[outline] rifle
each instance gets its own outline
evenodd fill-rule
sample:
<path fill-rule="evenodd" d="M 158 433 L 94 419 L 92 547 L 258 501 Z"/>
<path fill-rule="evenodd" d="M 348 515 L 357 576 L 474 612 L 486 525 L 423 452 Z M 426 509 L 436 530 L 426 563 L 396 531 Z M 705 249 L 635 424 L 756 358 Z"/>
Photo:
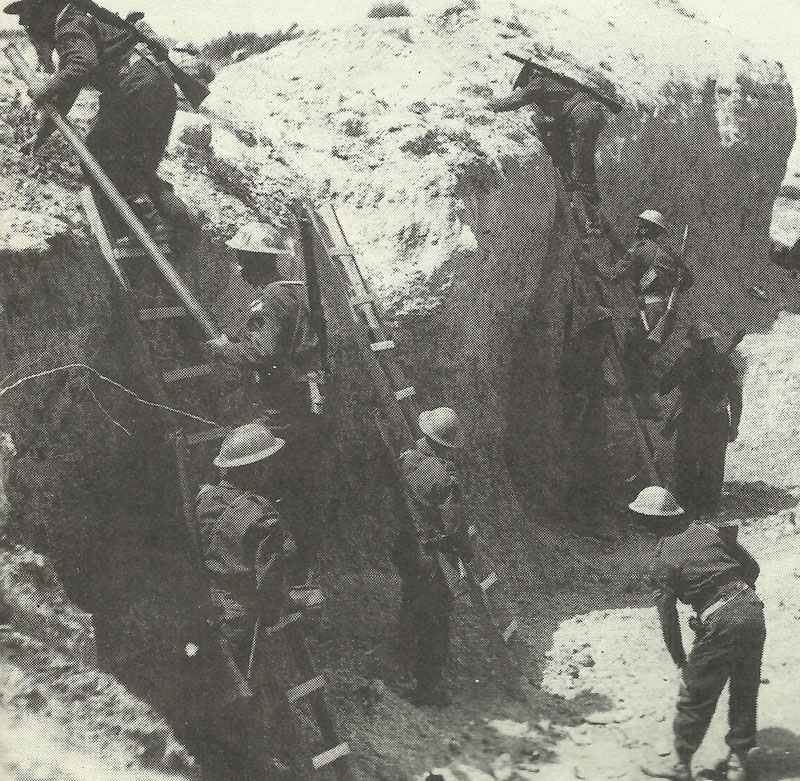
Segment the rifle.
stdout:
<path fill-rule="evenodd" d="M 667 439 L 671 439 L 677 428 L 678 423 L 683 410 L 683 400 L 680 394 L 673 404 L 665 419 L 661 432 L 662 438 Z M 728 356 L 738 347 L 747 332 L 743 329 L 740 329 L 735 332 L 730 346 L 723 354 L 723 356 Z"/>
<path fill-rule="evenodd" d="M 595 88 L 585 84 L 569 76 L 556 72 L 537 62 L 506 51 L 503 55 L 521 64 L 528 65 L 537 70 L 571 87 L 584 92 L 594 98 L 605 106 L 615 114 L 619 114 L 623 109 L 623 104 L 616 100 L 604 94 Z"/>
<path fill-rule="evenodd" d="M 670 293 L 665 311 L 654 327 L 648 333 L 647 340 L 659 346 L 662 344 L 667 334 L 667 330 L 674 316 L 674 307 L 677 296 L 683 284 L 684 278 L 682 272 L 680 277 Z M 680 267 L 683 268 L 685 264 L 686 245 L 688 236 L 689 225 L 687 224 L 684 231 L 680 254 Z"/>
<path fill-rule="evenodd" d="M 70 0 L 73 6 L 91 15 L 101 22 L 127 32 L 138 43 L 146 45 L 151 51 L 158 62 L 156 64 L 164 67 L 165 71 L 179 88 L 196 111 L 211 92 L 204 83 L 196 79 L 169 59 L 167 48 L 158 40 L 142 32 L 137 28 L 136 23 L 144 18 L 144 13 L 136 12 L 124 19 L 117 14 L 102 7 L 92 0 Z"/>
<path fill-rule="evenodd" d="M 295 211 L 299 226 L 301 243 L 306 275 L 306 283 L 308 295 L 310 315 L 310 323 L 318 338 L 320 350 L 320 363 L 323 372 L 328 373 L 328 342 L 327 323 L 322 305 L 320 281 L 314 255 L 314 238 L 313 227 L 306 211 L 300 206 Z"/>

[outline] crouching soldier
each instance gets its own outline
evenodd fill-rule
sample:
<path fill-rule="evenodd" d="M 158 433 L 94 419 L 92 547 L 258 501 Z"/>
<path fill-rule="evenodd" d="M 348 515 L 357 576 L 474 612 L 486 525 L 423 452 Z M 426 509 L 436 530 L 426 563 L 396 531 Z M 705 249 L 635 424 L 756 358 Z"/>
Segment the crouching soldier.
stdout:
<path fill-rule="evenodd" d="M 650 361 L 652 355 L 670 335 L 673 326 L 672 313 L 668 308 L 673 291 L 686 289 L 693 284 L 693 275 L 682 259 L 665 248 L 663 241 L 667 228 L 666 220 L 660 212 L 648 208 L 640 215 L 632 244 L 621 259 L 612 265 L 598 265 L 597 272 L 602 279 L 624 286 L 621 304 L 630 323 L 625 353 L 626 368 L 631 391 L 638 399 L 637 409 L 642 417 L 657 418 L 660 412 Z M 654 329 L 658 329 L 659 339 L 654 339 Z"/>
<path fill-rule="evenodd" d="M 270 419 L 270 424 L 286 431 L 288 439 L 281 482 L 284 504 L 281 508 L 300 549 L 296 577 L 299 583 L 308 578 L 319 544 L 322 527 L 322 473 L 328 433 L 327 420 L 323 407 L 320 338 L 313 326 L 306 286 L 302 281 L 286 280 L 280 276 L 277 265 L 278 257 L 292 255 L 285 239 L 271 225 L 255 223 L 244 226 L 228 244 L 236 253 L 243 280 L 261 293 L 245 315 L 244 336 L 238 341 L 232 341 L 225 336 L 207 343 L 208 349 L 219 359 L 251 370 L 260 392 L 260 414 Z"/>
<path fill-rule="evenodd" d="M 415 688 L 413 699 L 417 704 L 444 706 L 450 702 L 443 684 L 443 673 L 449 655 L 450 625 L 453 602 L 451 583 L 458 570 L 458 559 L 468 562 L 473 555 L 464 519 L 460 486 L 453 454 L 465 444 L 457 414 L 450 408 L 440 408 L 421 413 L 418 424 L 423 435 L 414 448 L 401 454 L 400 464 L 409 522 L 399 530 L 393 550 L 393 559 L 402 580 L 401 631 L 407 630 L 413 641 Z"/>
<path fill-rule="evenodd" d="M 579 191 L 593 204 L 599 204 L 600 198 L 598 191 L 595 164 L 595 154 L 598 137 L 608 121 L 607 113 L 602 104 L 586 93 L 564 82 L 542 73 L 530 65 L 524 65 L 514 84 L 512 93 L 505 97 L 491 101 L 487 107 L 494 112 L 512 111 L 528 105 L 537 105 L 543 116 L 537 124 L 537 131 L 561 176 L 568 191 Z"/>
<path fill-rule="evenodd" d="M 276 437 L 263 424 L 256 422 L 236 428 L 224 441 L 214 463 L 223 473 L 217 485 L 203 485 L 197 496 L 196 513 L 201 551 L 209 582 L 209 594 L 217 614 L 216 627 L 224 644 L 230 651 L 243 676 L 248 676 L 256 621 L 260 617 L 263 625 L 273 625 L 287 608 L 293 608 L 285 583 L 285 561 L 295 553 L 294 543 L 282 527 L 276 504 L 265 495 L 275 471 L 274 459 L 286 442 Z M 229 728 L 244 733 L 223 737 L 224 744 L 238 746 L 240 766 L 235 777 L 264 778 L 265 767 L 281 768 L 281 763 L 263 751 L 263 732 L 259 723 L 258 707 L 265 705 L 254 700 L 248 704 L 248 713 L 229 714 L 226 718 Z M 277 707 L 276 703 L 266 703 L 271 707 Z"/>
<path fill-rule="evenodd" d="M 652 502 L 646 513 L 659 520 L 657 533 L 661 536 L 651 574 L 655 600 L 667 649 L 682 678 L 673 725 L 675 755 L 660 766 L 656 764 L 641 768 L 646 775 L 676 781 L 691 781 L 691 760 L 702 742 L 714 713 L 718 699 L 727 682 L 730 692 L 728 744 L 729 754 L 719 767 L 729 781 L 745 781 L 748 777 L 748 752 L 756 746 L 757 705 L 762 657 L 766 634 L 763 604 L 754 590 L 759 571 L 758 564 L 736 539 L 737 527 L 696 521 L 687 526 L 674 502 L 665 504 L 663 511 Z M 692 606 L 696 613 L 689 623 L 696 634 L 688 659 L 685 653 L 677 610 L 677 600 Z"/>
<path fill-rule="evenodd" d="M 724 480 L 727 445 L 737 439 L 743 404 L 743 398 L 740 373 L 733 361 L 732 355 L 720 353 L 715 344 L 716 331 L 708 322 L 698 320 L 689 330 L 690 345 L 670 370 L 662 378 L 660 389 L 662 394 L 670 393 L 677 385 L 681 390 L 682 408 L 678 419 L 673 481 L 675 494 L 691 518 L 715 514 L 718 508 Z"/>

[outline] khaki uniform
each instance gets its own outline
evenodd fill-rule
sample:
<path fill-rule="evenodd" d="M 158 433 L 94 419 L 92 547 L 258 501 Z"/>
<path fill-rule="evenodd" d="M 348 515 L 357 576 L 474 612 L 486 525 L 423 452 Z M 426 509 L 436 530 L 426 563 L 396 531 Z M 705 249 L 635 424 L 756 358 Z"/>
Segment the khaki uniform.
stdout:
<path fill-rule="evenodd" d="M 52 102 L 64 113 L 68 112 L 83 87 L 100 90 L 99 110 L 86 140 L 87 146 L 124 197 L 132 198 L 163 189 L 155 174 L 169 140 L 177 106 L 177 96 L 171 78 L 156 65 L 134 49 L 134 42 L 128 33 L 99 21 L 68 4 L 56 18 L 53 30 L 53 45 L 59 56 L 59 65 L 45 99 Z"/>
<path fill-rule="evenodd" d="M 676 752 L 683 758 L 691 757 L 701 744 L 714 713 L 719 696 L 726 683 L 730 685 L 729 730 L 726 740 L 732 752 L 743 755 L 756 744 L 757 720 L 757 704 L 762 656 L 766 635 L 763 605 L 753 589 L 760 570 L 758 564 L 740 544 L 724 542 L 717 528 L 708 523 L 693 523 L 683 533 L 663 539 L 659 544 L 651 575 L 657 605 L 668 650 L 676 665 L 685 667 L 673 726 Z M 720 605 L 695 626 L 697 634 L 688 661 L 685 655 L 676 608 L 676 600 L 692 606 L 698 615 L 713 605 Z"/>
<path fill-rule="evenodd" d="M 310 379 L 322 381 L 319 340 L 311 325 L 306 286 L 277 279 L 263 288 L 261 297 L 254 303 L 244 339 L 221 348 L 221 358 L 252 371 L 258 388 L 262 415 L 268 419 L 267 425 L 279 432 L 287 441 L 280 457 L 282 473 L 277 487 L 283 498 L 282 513 L 297 541 L 299 549 L 297 578 L 304 580 L 318 546 L 322 528 L 322 472 L 325 452 L 329 438 L 327 416 L 313 412 Z"/>
<path fill-rule="evenodd" d="M 690 347 L 678 360 L 674 366 L 662 379 L 660 390 L 665 395 L 678 385 L 682 394 L 682 411 L 678 422 L 674 463 L 673 493 L 690 517 L 716 513 L 724 480 L 726 450 L 731 429 L 738 429 L 742 411 L 742 392 L 740 376 L 732 361 L 731 356 L 715 354 L 710 362 L 702 361 Z"/>
<path fill-rule="evenodd" d="M 415 650 L 414 673 L 420 689 L 434 687 L 441 682 L 444 667 L 449 656 L 449 633 L 453 599 L 447 576 L 457 567 L 458 556 L 467 561 L 473 556 L 465 525 L 460 486 L 454 463 L 437 455 L 425 439 L 420 439 L 415 448 L 404 452 L 400 458 L 400 468 L 403 478 L 406 501 L 412 526 L 404 526 L 398 531 L 393 552 L 393 560 L 403 581 L 401 617 L 401 628 L 408 630 L 414 638 Z"/>
<path fill-rule="evenodd" d="M 197 497 L 196 514 L 204 563 L 209 576 L 211 598 L 219 613 L 218 629 L 224 640 L 228 643 L 241 670 L 246 671 L 253 631 L 257 616 L 261 614 L 267 624 L 274 623 L 283 608 L 286 594 L 282 553 L 286 535 L 282 528 L 276 507 L 269 499 L 241 489 L 224 480 L 217 485 L 203 485 Z"/>
<path fill-rule="evenodd" d="M 686 287 L 692 284 L 691 273 L 681 261 L 651 239 L 637 239 L 618 262 L 597 268 L 600 275 L 604 280 L 622 285 L 619 308 L 621 314 L 629 323 L 625 348 L 625 364 L 630 390 L 636 394 L 647 394 L 655 391 L 651 376 L 650 357 L 658 345 L 647 340 L 647 335 L 642 318 L 642 313 L 646 317 L 649 328 L 654 328 L 666 311 L 668 299 L 673 288 L 683 280 Z M 665 333 L 665 341 L 671 333 Z"/>

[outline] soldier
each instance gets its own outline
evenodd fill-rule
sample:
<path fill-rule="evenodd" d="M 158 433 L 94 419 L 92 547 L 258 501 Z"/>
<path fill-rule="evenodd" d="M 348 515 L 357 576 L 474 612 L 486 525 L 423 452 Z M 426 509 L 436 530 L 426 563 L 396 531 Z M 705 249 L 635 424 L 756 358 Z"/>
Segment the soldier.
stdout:
<path fill-rule="evenodd" d="M 675 493 L 691 518 L 716 514 L 724 479 L 726 446 L 737 439 L 742 410 L 742 391 L 740 374 L 734 363 L 733 356 L 719 353 L 713 340 L 719 335 L 710 324 L 704 321 L 698 321 L 689 329 L 690 346 L 662 379 L 660 390 L 663 396 L 679 386 L 682 396 L 682 409 L 677 425 L 674 483 Z"/>
<path fill-rule="evenodd" d="M 98 20 L 64 0 L 19 0 L 5 7 L 5 12 L 19 16 L 46 70 L 52 71 L 52 52 L 58 52 L 58 69 L 28 90 L 34 103 L 50 102 L 66 115 L 83 88 L 98 89 L 101 94 L 98 112 L 85 143 L 117 188 L 152 233 L 163 233 L 164 227 L 155 206 L 163 206 L 172 218 L 192 219 L 192 213 L 155 174 L 169 139 L 176 112 L 177 98 L 172 80 L 154 61 L 148 51 L 137 48 L 129 33 Z M 34 137 L 23 146 L 23 152 L 35 152 L 53 132 L 55 126 L 43 119 Z M 105 214 L 111 216 L 115 213 L 96 192 Z"/>
<path fill-rule="evenodd" d="M 236 251 L 243 279 L 262 293 L 246 315 L 245 336 L 239 341 L 232 341 L 224 336 L 207 343 L 208 349 L 221 360 L 252 369 L 261 392 L 264 414 L 272 424 L 286 430 L 289 443 L 284 457 L 285 471 L 283 478 L 284 503 L 282 510 L 300 547 L 296 577 L 303 580 L 308 578 L 321 532 L 321 474 L 328 435 L 320 387 L 324 381 L 321 369 L 320 339 L 312 324 L 307 292 L 302 282 L 282 279 L 277 268 L 277 257 L 292 255 L 285 240 L 269 224 L 253 223 L 242 228 L 227 245 Z"/>
<path fill-rule="evenodd" d="M 584 92 L 538 71 L 527 63 L 522 69 L 514 84 L 512 93 L 506 97 L 492 100 L 487 107 L 494 112 L 512 111 L 534 103 L 544 115 L 537 123 L 537 131 L 561 176 L 568 191 L 580 191 L 592 204 L 599 204 L 600 198 L 597 188 L 595 164 L 595 153 L 598 137 L 607 123 L 607 113 L 602 104 Z"/>
<path fill-rule="evenodd" d="M 285 446 L 285 440 L 276 437 L 262 423 L 250 423 L 234 430 L 224 441 L 213 463 L 223 472 L 219 484 L 202 486 L 197 496 L 196 513 L 201 551 L 209 582 L 209 593 L 217 614 L 216 628 L 243 675 L 247 675 L 256 621 L 259 616 L 266 625 L 274 624 L 287 606 L 293 605 L 285 583 L 285 559 L 290 558 L 296 550 L 292 539 L 282 528 L 276 504 L 264 494 L 275 475 L 274 457 Z M 258 720 L 258 702 L 239 703 L 244 712 L 226 713 L 219 720 L 223 729 L 237 730 L 237 734 L 222 738 L 227 747 L 236 746 L 242 766 L 237 777 L 264 777 L 264 762 L 280 769 L 280 761 L 263 755 L 261 743 L 263 737 Z M 276 709 L 277 703 L 261 703 Z"/>
<path fill-rule="evenodd" d="M 728 745 L 730 754 L 717 768 L 728 781 L 746 781 L 748 753 L 756 746 L 757 707 L 761 662 L 766 635 L 763 604 L 754 591 L 760 567 L 736 539 L 736 528 L 721 524 L 693 522 L 686 526 L 679 507 L 652 494 L 647 502 L 640 496 L 631 506 L 634 511 L 660 519 L 657 533 L 661 536 L 651 574 L 655 601 L 667 649 L 682 677 L 674 722 L 674 756 L 666 761 L 641 768 L 646 775 L 676 781 L 691 781 L 691 759 L 702 742 L 714 713 L 720 693 L 728 681 L 730 693 Z M 688 660 L 685 654 L 676 606 L 678 599 L 696 610 L 689 623 L 696 635 Z M 665 489 L 649 488 L 650 492 L 660 491 L 669 496 Z"/>
<path fill-rule="evenodd" d="M 421 413 L 418 424 L 423 435 L 414 448 L 400 455 L 400 466 L 410 523 L 398 530 L 392 557 L 402 579 L 401 631 L 408 630 L 415 644 L 414 673 L 417 685 L 412 697 L 416 704 L 445 706 L 450 700 L 443 686 L 443 674 L 449 653 L 449 629 L 453 600 L 449 578 L 458 568 L 458 557 L 467 562 L 473 557 L 464 519 L 460 486 L 453 458 L 454 452 L 465 445 L 457 414 L 451 408 L 439 408 Z"/>
<path fill-rule="evenodd" d="M 661 243 L 668 227 L 661 212 L 649 209 L 640 214 L 633 242 L 622 258 L 612 265 L 598 264 L 597 271 L 601 278 L 625 286 L 620 304 L 630 324 L 625 352 L 625 362 L 631 391 L 638 397 L 637 409 L 642 417 L 656 418 L 660 417 L 660 408 L 653 381 L 650 360 L 653 353 L 669 335 L 669 328 L 663 329 L 660 341 L 647 340 L 648 334 L 667 314 L 667 306 L 673 289 L 686 289 L 693 284 L 693 275 L 682 259 L 669 252 Z"/>

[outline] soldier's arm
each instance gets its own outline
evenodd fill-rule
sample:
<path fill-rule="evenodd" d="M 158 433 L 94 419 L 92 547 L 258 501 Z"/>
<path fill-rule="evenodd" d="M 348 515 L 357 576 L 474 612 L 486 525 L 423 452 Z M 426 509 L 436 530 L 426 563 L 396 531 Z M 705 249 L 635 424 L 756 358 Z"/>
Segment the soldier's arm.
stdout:
<path fill-rule="evenodd" d="M 543 79 L 540 77 L 535 77 L 529 81 L 526 86 L 515 89 L 512 93 L 505 97 L 492 100 L 488 105 L 489 110 L 496 112 L 506 112 L 518 109 L 535 102 L 543 97 L 547 94 L 547 89 Z"/>
<path fill-rule="evenodd" d="M 597 261 L 597 272 L 600 277 L 609 282 L 617 282 L 634 274 L 638 269 L 641 263 L 637 253 L 637 245 L 632 246 L 634 247 L 629 248 L 621 258 L 614 263 Z"/>
<path fill-rule="evenodd" d="M 742 568 L 742 575 L 744 580 L 751 588 L 755 588 L 755 585 L 760 573 L 760 567 L 755 559 L 741 544 L 737 542 L 732 554 Z"/>
<path fill-rule="evenodd" d="M 460 558 L 467 562 L 472 559 L 474 554 L 471 542 L 467 531 L 468 527 L 464 511 L 461 488 L 454 476 L 444 490 L 440 506 L 443 528 L 443 533 L 447 535 Z"/>
<path fill-rule="evenodd" d="M 686 656 L 683 645 L 677 609 L 677 599 L 673 583 L 673 573 L 669 563 L 662 557 L 663 541 L 657 549 L 656 556 L 650 575 L 650 582 L 654 590 L 654 602 L 659 616 L 662 633 L 666 647 L 676 666 L 681 667 L 686 663 Z"/>
<path fill-rule="evenodd" d="M 667 591 L 657 590 L 654 598 L 660 621 L 665 644 L 670 655 L 677 667 L 682 667 L 686 662 L 686 656 L 683 644 L 677 609 L 677 600 L 675 595 Z"/>
<path fill-rule="evenodd" d="M 38 102 L 53 101 L 62 112 L 68 112 L 81 89 L 85 84 L 88 78 L 99 66 L 99 55 L 96 42 L 91 30 L 88 18 L 83 16 L 68 21 L 56 29 L 55 48 L 59 55 L 59 69 L 46 83 Z"/>

